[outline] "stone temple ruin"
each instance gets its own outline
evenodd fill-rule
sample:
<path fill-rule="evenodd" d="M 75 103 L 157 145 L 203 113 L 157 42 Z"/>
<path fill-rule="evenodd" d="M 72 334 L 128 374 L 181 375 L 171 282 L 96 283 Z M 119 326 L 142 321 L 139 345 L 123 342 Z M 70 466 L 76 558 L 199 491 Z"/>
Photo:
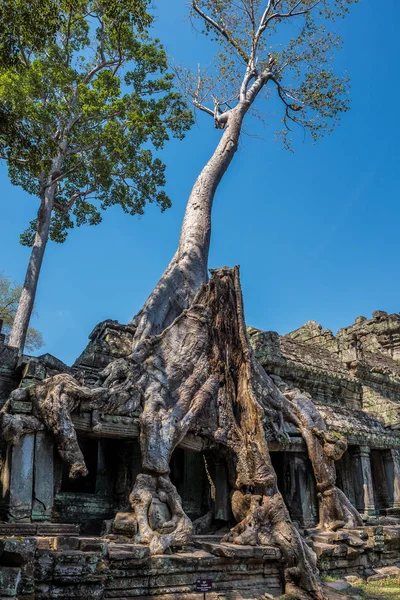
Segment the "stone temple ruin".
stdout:
<path fill-rule="evenodd" d="M 201 436 L 189 432 L 174 451 L 170 463 L 170 477 L 182 500 L 183 509 L 195 526 L 190 545 L 161 554 L 152 554 L 148 546 L 131 542 L 137 527 L 129 518 L 129 497 L 137 475 L 141 472 L 138 407 L 129 416 L 89 411 L 73 412 L 72 420 L 89 474 L 70 480 L 66 463 L 61 460 L 52 437 L 44 427 L 24 431 L 13 444 L 0 439 L 0 596 L 31 599 L 76 598 L 199 599 L 195 584 L 199 576 L 213 580 L 213 599 L 256 599 L 283 593 L 280 549 L 274 546 L 240 545 L 221 542 L 223 536 L 236 522 L 232 509 L 229 467 L 225 455 Z M 400 315 L 376 311 L 370 320 L 359 316 L 353 324 L 334 335 L 313 320 L 285 336 L 249 328 L 248 334 L 257 359 L 279 389 L 296 388 L 313 400 L 332 434 L 345 436 L 349 448 L 336 463 L 336 483 L 360 514 L 364 523 L 351 529 L 319 530 L 318 490 L 303 438 L 293 424 L 284 422 L 286 436 L 268 443 L 280 490 L 293 522 L 317 555 L 322 574 L 351 574 L 372 575 L 377 568 L 392 566 L 400 562 Z M 13 390 L 24 389 L 59 373 L 68 373 L 87 385 L 93 385 L 110 362 L 130 355 L 134 328 L 107 320 L 97 325 L 89 337 L 89 344 L 71 368 L 47 353 L 39 358 L 21 357 L 0 338 L 0 407 L 9 402 L 0 419 L 12 415 L 26 423 L 32 412 L 32 403 L 22 395 L 10 395 Z M 156 532 L 168 524 L 171 517 L 166 503 L 153 499 L 149 509 L 149 523 Z"/>

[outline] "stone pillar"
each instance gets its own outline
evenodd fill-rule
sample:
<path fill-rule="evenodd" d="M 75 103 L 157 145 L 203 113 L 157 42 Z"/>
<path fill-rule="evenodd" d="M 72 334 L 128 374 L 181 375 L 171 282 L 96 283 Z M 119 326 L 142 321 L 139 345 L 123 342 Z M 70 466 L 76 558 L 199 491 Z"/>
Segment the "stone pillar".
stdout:
<path fill-rule="evenodd" d="M 340 460 L 335 463 L 336 469 L 336 486 L 343 491 L 346 496 L 354 506 L 356 505 L 354 483 L 354 477 L 352 465 L 352 457 L 350 452 L 346 451 Z"/>
<path fill-rule="evenodd" d="M 16 446 L 8 446 L 7 450 L 6 459 L 2 472 L 2 497 L 1 501 L 2 507 L 2 512 L 6 520 L 12 521 L 17 520 L 27 521 L 31 519 L 33 491 L 33 467 L 34 447 L 35 437 L 33 433 L 22 437 L 21 441 Z"/>
<path fill-rule="evenodd" d="M 107 472 L 106 457 L 106 448 L 105 448 L 107 440 L 99 438 L 98 443 L 97 466 L 96 477 L 96 485 L 95 489 L 96 495 L 102 496 L 106 496 L 109 491 L 109 485 Z"/>
<path fill-rule="evenodd" d="M 33 501 L 32 512 L 32 520 L 41 521 L 51 521 L 51 517 L 54 503 L 54 451 L 53 442 L 49 436 L 44 432 L 37 432 L 35 442 L 34 479 Z"/>
<path fill-rule="evenodd" d="M 286 471 L 284 496 L 288 505 L 292 520 L 296 521 L 302 526 L 307 528 L 314 527 L 318 521 L 318 507 L 315 483 L 311 465 L 307 455 L 304 453 L 297 453 L 287 452 L 285 458 L 285 473 Z"/>
<path fill-rule="evenodd" d="M 370 456 L 375 502 L 376 514 L 385 514 L 390 505 L 388 484 L 388 480 L 386 474 L 384 451 L 380 450 L 372 450 Z"/>
<path fill-rule="evenodd" d="M 214 481 L 215 485 L 215 519 L 219 520 L 228 521 L 232 518 L 230 498 L 230 489 L 228 479 L 227 468 L 225 460 L 217 455 L 215 458 L 215 477 Z"/>
<path fill-rule="evenodd" d="M 400 513 L 400 449 L 390 450 L 392 456 L 393 474 L 393 482 L 392 486 L 393 492 L 393 501 L 392 508 Z"/>
<path fill-rule="evenodd" d="M 366 446 L 359 446 L 354 448 L 353 453 L 353 458 L 355 470 L 355 479 L 354 477 L 356 507 L 358 511 L 366 516 L 375 515 L 376 512 L 375 507 L 374 494 L 370 456 L 370 448 Z"/>
<path fill-rule="evenodd" d="M 204 480 L 205 472 L 203 456 L 201 453 L 189 450 L 185 450 L 184 455 L 184 490 L 182 498 L 185 505 L 185 510 L 190 518 L 194 520 L 200 517 L 204 514 L 203 509 L 204 503 Z"/>

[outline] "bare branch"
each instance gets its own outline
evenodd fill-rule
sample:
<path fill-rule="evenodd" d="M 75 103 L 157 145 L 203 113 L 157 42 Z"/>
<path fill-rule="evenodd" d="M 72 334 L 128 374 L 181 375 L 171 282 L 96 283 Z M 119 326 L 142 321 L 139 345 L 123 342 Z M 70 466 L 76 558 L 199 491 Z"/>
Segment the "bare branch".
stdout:
<path fill-rule="evenodd" d="M 210 115 L 214 118 L 215 118 L 215 112 L 210 109 L 196 100 L 197 99 L 193 99 L 192 102 L 195 107 L 200 110 Z"/>
<path fill-rule="evenodd" d="M 295 112 L 301 111 L 302 106 L 298 104 L 294 96 L 287 91 L 279 82 L 279 81 L 271 75 L 270 80 L 276 84 L 277 88 L 278 94 L 280 98 L 287 108 Z M 286 99 L 289 98 L 295 102 L 292 104 Z"/>
<path fill-rule="evenodd" d="M 197 0 L 192 0 L 192 6 L 196 13 L 206 22 L 210 25 L 232 45 L 242 59 L 247 64 L 250 58 L 226 29 L 226 28 L 213 19 L 208 15 L 202 11 L 198 4 Z"/>
<path fill-rule="evenodd" d="M 295 5 L 289 12 L 285 13 L 274 13 L 267 19 L 263 28 L 263 31 L 273 19 L 282 19 L 294 17 L 299 16 L 306 14 L 310 12 L 320 4 L 322 0 L 318 0 L 312 5 L 302 10 L 296 12 L 297 7 L 298 7 L 302 4 L 303 0 L 299 0 Z"/>

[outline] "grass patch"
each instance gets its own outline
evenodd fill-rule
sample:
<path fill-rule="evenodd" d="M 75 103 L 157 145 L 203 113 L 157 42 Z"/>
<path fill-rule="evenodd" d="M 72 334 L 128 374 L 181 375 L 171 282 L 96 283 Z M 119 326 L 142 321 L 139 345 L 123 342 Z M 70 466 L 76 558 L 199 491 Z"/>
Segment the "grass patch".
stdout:
<path fill-rule="evenodd" d="M 354 584 L 362 589 L 365 600 L 400 600 L 400 578 L 387 579 L 366 583 Z"/>

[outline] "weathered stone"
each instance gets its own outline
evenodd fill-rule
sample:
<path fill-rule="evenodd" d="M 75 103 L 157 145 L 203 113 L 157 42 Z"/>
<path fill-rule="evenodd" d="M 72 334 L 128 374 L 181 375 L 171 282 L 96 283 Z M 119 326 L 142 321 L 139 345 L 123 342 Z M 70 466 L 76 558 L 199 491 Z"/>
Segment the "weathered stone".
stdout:
<path fill-rule="evenodd" d="M 71 536 L 58 536 L 54 538 L 53 545 L 53 549 L 57 551 L 74 550 L 78 550 L 80 546 L 80 542 L 79 538 Z"/>
<path fill-rule="evenodd" d="M 171 512 L 169 508 L 166 503 L 162 502 L 156 498 L 153 498 L 152 502 L 151 502 L 148 515 L 150 527 L 156 531 L 161 529 L 163 525 L 171 519 Z"/>
<path fill-rule="evenodd" d="M 99 552 L 104 557 L 107 553 L 108 548 L 107 543 L 101 540 L 97 540 L 92 538 L 79 538 L 79 549 L 85 552 Z"/>
<path fill-rule="evenodd" d="M 148 547 L 143 545 L 125 544 L 109 544 L 108 551 L 109 556 L 111 561 L 117 561 L 131 559 L 139 560 L 141 559 L 150 557 L 150 551 Z"/>
<path fill-rule="evenodd" d="M 53 551 L 42 551 L 38 550 L 36 555 L 34 576 L 36 581 L 40 582 L 45 581 L 51 580 L 51 578 L 55 562 L 55 555 Z"/>
<path fill-rule="evenodd" d="M 0 566 L 0 594 L 9 597 L 17 597 L 18 586 L 21 580 L 21 569 L 16 567 L 12 567 Z"/>
<path fill-rule="evenodd" d="M 112 529 L 115 534 L 120 535 L 125 535 L 129 537 L 134 537 L 137 532 L 137 522 L 135 518 L 134 513 L 130 512 L 118 512 L 112 524 Z"/>
<path fill-rule="evenodd" d="M 281 555 L 281 554 L 278 548 L 270 546 L 254 546 L 238 545 L 227 543 L 217 544 L 206 542 L 196 542 L 196 545 L 212 555 L 229 558 L 246 559 L 257 558 L 261 560 L 268 558 L 274 558 L 278 559 Z"/>
<path fill-rule="evenodd" d="M 330 581 L 326 583 L 327 586 L 332 589 L 341 592 L 348 590 L 351 586 L 350 585 L 347 581 L 343 580 L 337 580 L 335 581 Z"/>
<path fill-rule="evenodd" d="M 37 432 L 35 438 L 34 484 L 32 514 L 32 519 L 40 521 L 50 520 L 52 512 L 54 499 L 54 484 L 53 477 L 54 469 L 53 460 L 54 452 L 53 443 L 50 437 L 43 432 Z M 47 475 L 43 476 L 44 472 Z"/>
<path fill-rule="evenodd" d="M 60 535 L 63 536 L 74 536 L 79 535 L 80 526 L 77 524 L 51 523 L 42 523 L 37 525 L 37 535 L 42 536 Z"/>

